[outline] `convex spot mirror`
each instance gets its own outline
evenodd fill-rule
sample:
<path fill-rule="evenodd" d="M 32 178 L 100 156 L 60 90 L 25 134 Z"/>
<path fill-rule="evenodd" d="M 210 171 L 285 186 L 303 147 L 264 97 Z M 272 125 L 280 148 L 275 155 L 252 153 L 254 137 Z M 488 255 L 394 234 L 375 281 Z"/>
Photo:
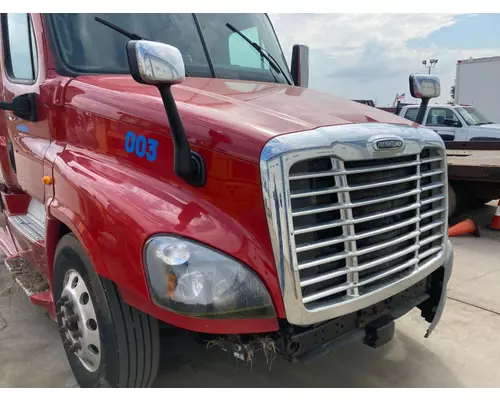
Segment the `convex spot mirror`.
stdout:
<path fill-rule="evenodd" d="M 176 47 L 157 42 L 142 40 L 132 40 L 127 43 L 127 54 L 132 77 L 139 83 L 154 85 L 160 85 L 164 84 L 169 85 L 177 84 L 183 82 L 185 78 L 185 67 L 181 53 Z"/>
<path fill-rule="evenodd" d="M 410 92 L 412 97 L 421 99 L 426 98 L 426 99 L 435 98 L 440 96 L 441 90 L 440 81 L 438 77 L 430 75 L 424 74 L 412 74 L 409 78 L 410 88 Z"/>

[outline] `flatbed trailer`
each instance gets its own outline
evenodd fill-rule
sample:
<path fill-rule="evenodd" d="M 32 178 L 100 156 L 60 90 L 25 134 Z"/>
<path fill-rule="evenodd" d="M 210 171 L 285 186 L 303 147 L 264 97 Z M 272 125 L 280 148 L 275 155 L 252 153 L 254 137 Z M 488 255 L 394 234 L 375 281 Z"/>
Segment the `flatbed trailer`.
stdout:
<path fill-rule="evenodd" d="M 452 141 L 446 142 L 449 186 L 449 217 L 466 208 L 478 206 L 495 199 L 500 199 L 500 141 Z"/>

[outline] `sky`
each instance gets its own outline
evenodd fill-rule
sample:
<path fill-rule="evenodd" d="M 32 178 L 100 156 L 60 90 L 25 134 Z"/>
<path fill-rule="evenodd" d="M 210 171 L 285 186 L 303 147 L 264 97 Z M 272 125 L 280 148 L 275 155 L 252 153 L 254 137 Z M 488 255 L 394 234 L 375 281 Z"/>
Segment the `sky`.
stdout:
<path fill-rule="evenodd" d="M 391 106 L 397 94 L 405 93 L 405 101 L 418 103 L 409 93 L 408 76 L 412 73 L 428 73 L 421 61 L 425 59 L 437 58 L 438 62 L 431 72 L 441 79 L 441 96 L 431 102 L 445 103 L 450 100 L 450 89 L 454 82 L 457 60 L 480 57 L 500 56 L 500 14 L 365 14 L 269 14 L 289 64 L 293 43 L 307 44 L 310 48 L 310 70 L 309 87 L 318 90 L 349 99 L 366 99 L 376 101 L 378 106 Z"/>

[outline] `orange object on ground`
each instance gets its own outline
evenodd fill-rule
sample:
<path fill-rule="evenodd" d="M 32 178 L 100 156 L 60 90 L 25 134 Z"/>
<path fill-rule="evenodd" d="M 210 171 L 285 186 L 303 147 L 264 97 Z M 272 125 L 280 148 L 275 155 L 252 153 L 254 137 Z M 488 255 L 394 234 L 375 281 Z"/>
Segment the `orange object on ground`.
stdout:
<path fill-rule="evenodd" d="M 478 228 L 476 224 L 473 220 L 468 218 L 461 222 L 449 228 L 448 233 L 449 237 L 462 236 L 468 234 L 472 234 L 476 236 L 480 236 L 479 228 Z"/>
<path fill-rule="evenodd" d="M 491 223 L 488 227 L 489 227 L 489 229 L 497 231 L 498 230 L 500 230 L 500 201 L 499 199 L 497 206 L 496 211 Z"/>

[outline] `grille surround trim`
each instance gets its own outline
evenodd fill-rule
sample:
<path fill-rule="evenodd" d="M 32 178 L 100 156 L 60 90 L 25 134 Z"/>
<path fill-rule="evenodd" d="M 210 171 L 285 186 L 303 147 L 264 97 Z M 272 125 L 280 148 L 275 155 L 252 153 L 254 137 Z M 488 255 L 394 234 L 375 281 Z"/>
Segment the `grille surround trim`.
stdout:
<path fill-rule="evenodd" d="M 333 164 L 337 158 L 341 164 L 350 161 L 386 159 L 401 156 L 418 156 L 425 147 L 437 148 L 443 156 L 439 159 L 446 165 L 446 155 L 444 141 L 433 131 L 425 128 L 377 123 L 367 123 L 326 127 L 313 130 L 278 136 L 268 142 L 262 151 L 260 166 L 265 209 L 287 318 L 290 323 L 303 326 L 321 322 L 367 307 L 394 295 L 404 290 L 433 272 L 444 263 L 447 243 L 447 218 L 438 225 L 442 227 L 442 245 L 437 251 L 433 245 L 431 257 L 412 271 L 410 274 L 372 291 L 334 304 L 321 305 L 311 309 L 305 308 L 301 286 L 300 272 L 295 240 L 292 240 L 294 231 L 292 213 L 289 172 L 292 165 L 300 161 L 326 157 L 330 157 Z M 404 141 L 404 147 L 385 150 L 374 150 L 373 143 L 380 139 L 398 138 Z M 332 164 L 332 171 L 319 172 L 325 176 L 331 175 L 335 177 L 335 187 L 349 187 L 346 174 L 335 174 L 336 166 Z M 448 191 L 446 183 L 440 195 L 432 196 L 436 200 L 422 199 L 421 204 L 428 204 L 434 201 L 442 201 L 445 216 L 448 212 Z M 339 207 L 341 220 L 353 221 L 352 209 L 357 206 L 355 201 L 349 206 Z M 342 225 L 343 232 L 342 236 L 351 237 L 364 236 L 365 232 L 356 235 L 351 225 Z M 355 241 L 350 241 L 346 250 L 352 253 L 357 252 Z M 358 274 L 357 265 L 348 265 L 349 274 Z M 337 192 L 341 204 L 345 199 L 346 191 Z M 443 168 L 442 182 L 447 182 L 447 169 Z M 357 285 L 345 285 L 357 293 Z M 419 200 L 421 189 L 428 189 L 421 186 L 418 179 L 419 190 L 417 195 Z M 437 161 L 430 158 L 426 162 Z M 418 175 L 421 171 L 418 164 Z M 424 250 L 422 257 L 427 254 Z M 349 262 L 353 259 L 348 257 Z"/>

